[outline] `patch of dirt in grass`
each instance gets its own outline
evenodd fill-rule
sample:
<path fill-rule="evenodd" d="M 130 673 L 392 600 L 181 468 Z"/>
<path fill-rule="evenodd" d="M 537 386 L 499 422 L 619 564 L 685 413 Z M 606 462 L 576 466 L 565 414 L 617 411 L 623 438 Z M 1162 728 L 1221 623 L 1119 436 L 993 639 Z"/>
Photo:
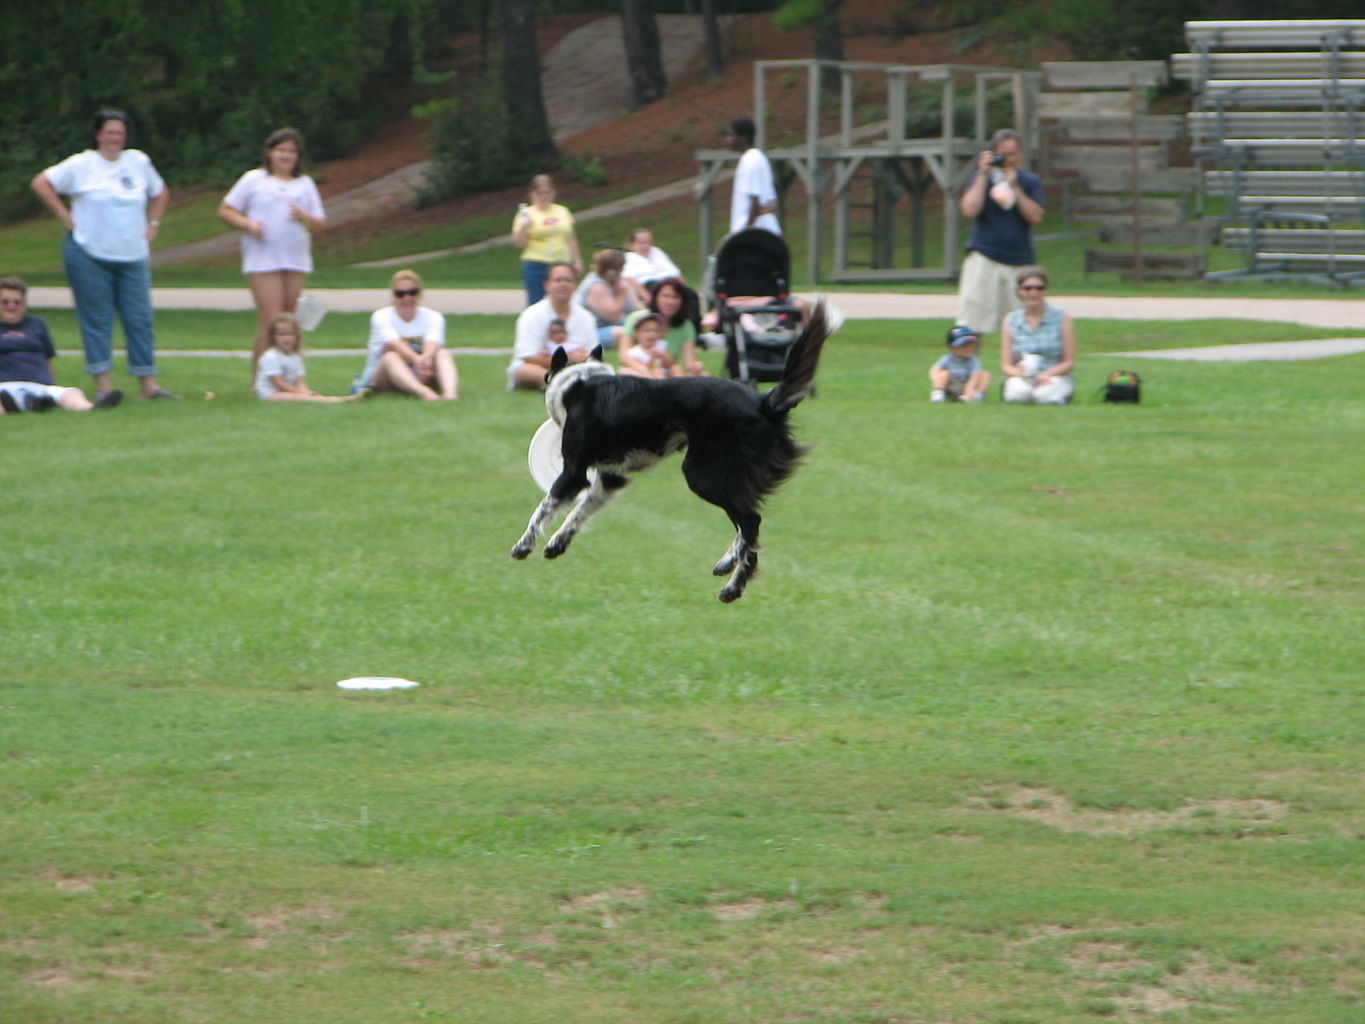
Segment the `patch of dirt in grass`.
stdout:
<path fill-rule="evenodd" d="M 1096 923 L 1084 925 L 1073 925 L 1051 924 L 1027 927 L 1025 937 L 1009 944 L 1013 947 L 1025 947 L 1051 939 L 1064 938 L 1075 938 L 1121 931 L 1127 926 L 1116 924 L 1106 924 Z"/>
<path fill-rule="evenodd" d="M 1150 962 L 1132 954 L 1125 944 L 1117 942 L 1089 941 L 1076 944 L 1067 955 L 1063 956 L 1063 961 L 1078 971 L 1103 975 L 1115 974 L 1151 967 Z"/>
<path fill-rule="evenodd" d="M 1196 952 L 1175 969 L 1162 969 L 1159 977 L 1152 976 L 1160 961 L 1149 957 L 1114 934 L 1126 929 L 1117 925 L 1074 926 L 1046 925 L 1033 930 L 1027 937 L 1012 944 L 1015 948 L 1033 947 L 1042 942 L 1056 942 L 1060 960 L 1076 973 L 1082 996 L 1113 1004 L 1120 1020 L 1141 1019 L 1149 1015 L 1179 1013 L 1195 1007 L 1223 1012 L 1229 1008 L 1214 1003 L 1219 993 L 1243 995 L 1262 992 L 1267 987 L 1239 965 L 1214 962 Z M 1143 971 L 1146 980 L 1124 982 L 1122 975 Z"/>
<path fill-rule="evenodd" d="M 714 904 L 709 909 L 713 916 L 722 921 L 737 921 L 753 919 L 776 907 L 791 907 L 795 904 L 792 900 L 772 901 L 756 898 L 750 898 L 735 902 Z"/>
<path fill-rule="evenodd" d="M 840 947 L 816 947 L 808 950 L 810 957 L 815 961 L 822 964 L 841 965 L 851 963 L 864 955 L 865 950 L 855 947 L 838 946 Z"/>
<path fill-rule="evenodd" d="M 1263 991 L 1266 987 L 1263 983 L 1250 976 L 1243 968 L 1229 964 L 1214 964 L 1197 955 L 1184 965 L 1179 976 L 1181 986 L 1194 987 L 1200 989 L 1213 989 L 1243 993 L 1251 993 Z"/>
<path fill-rule="evenodd" d="M 295 932 L 311 923 L 335 921 L 342 915 L 331 907 L 320 906 L 281 909 L 267 914 L 249 915 L 243 918 L 246 925 L 256 934 L 244 941 L 247 948 L 260 949 L 268 948 L 274 940 Z"/>
<path fill-rule="evenodd" d="M 54 966 L 30 972 L 24 975 L 24 980 L 31 984 L 47 987 L 65 987 L 77 984 L 76 978 L 70 968 L 63 966 Z"/>
<path fill-rule="evenodd" d="M 1209 1011 L 1228 1012 L 1231 1008 L 1210 1000 L 1219 992 L 1245 995 L 1264 991 L 1266 986 L 1232 965 L 1216 965 L 1196 955 L 1176 973 L 1170 974 L 1159 984 L 1134 985 L 1118 995 L 1110 997 L 1120 1009 L 1125 1019 L 1133 1019 L 1152 1014 L 1182 1012 L 1196 1006 Z"/>
<path fill-rule="evenodd" d="M 636 888 L 618 888 L 584 895 L 563 900 L 559 904 L 560 912 L 571 913 L 579 911 L 603 909 L 615 904 L 642 905 L 647 897 L 643 889 Z"/>
<path fill-rule="evenodd" d="M 878 894 L 860 893 L 855 893 L 851 898 L 854 904 L 864 913 L 879 914 L 885 913 L 889 902 L 887 897 Z"/>
<path fill-rule="evenodd" d="M 45 882 L 50 882 L 58 891 L 67 892 L 89 892 L 94 890 L 97 883 L 108 881 L 109 879 L 96 876 L 78 875 L 73 875 L 62 872 L 55 868 L 49 868 L 38 872 L 36 877 Z"/>
<path fill-rule="evenodd" d="M 1158 986 L 1136 986 L 1123 996 L 1113 997 L 1113 1002 L 1119 1007 L 1124 1019 L 1155 1014 L 1167 1014 L 1183 1012 L 1191 1006 L 1191 1001 Z"/>
<path fill-rule="evenodd" d="M 396 935 L 397 940 L 407 946 L 414 959 L 403 961 L 410 966 L 425 969 L 436 967 L 452 958 L 462 961 L 468 968 L 475 970 L 495 970 L 515 965 L 528 966 L 548 975 L 550 969 L 544 960 L 527 952 L 510 947 L 502 941 L 497 928 L 491 927 L 473 931 L 422 929 Z M 542 936 L 538 944 L 554 947 L 558 942 L 551 936 Z"/>
<path fill-rule="evenodd" d="M 1131 835 L 1199 821 L 1251 825 L 1260 825 L 1283 820 L 1290 806 L 1280 801 L 1265 799 L 1216 799 L 1190 802 L 1172 812 L 1129 809 L 1111 811 L 1076 808 L 1067 797 L 1052 790 L 1040 787 L 1012 786 L 970 800 L 969 805 L 975 810 L 990 809 L 1051 826 L 1065 832 L 1076 832 L 1092 835 Z"/>

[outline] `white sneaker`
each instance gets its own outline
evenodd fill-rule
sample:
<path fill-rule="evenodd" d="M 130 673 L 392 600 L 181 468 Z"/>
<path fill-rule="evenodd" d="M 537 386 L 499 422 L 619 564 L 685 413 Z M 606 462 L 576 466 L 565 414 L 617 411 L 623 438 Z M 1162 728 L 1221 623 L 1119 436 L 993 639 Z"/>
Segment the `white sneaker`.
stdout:
<path fill-rule="evenodd" d="M 931 391 L 930 398 L 930 403 L 942 403 L 946 401 L 946 395 L 944 391 L 940 389 L 935 389 Z"/>

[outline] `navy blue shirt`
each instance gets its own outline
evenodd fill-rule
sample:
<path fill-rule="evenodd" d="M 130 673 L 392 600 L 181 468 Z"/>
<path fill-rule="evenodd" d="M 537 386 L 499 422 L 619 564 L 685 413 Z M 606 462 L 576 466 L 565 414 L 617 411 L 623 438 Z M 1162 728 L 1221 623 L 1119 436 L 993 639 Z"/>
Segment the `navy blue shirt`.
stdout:
<path fill-rule="evenodd" d="M 1035 263 L 1030 225 L 1015 207 L 1007 210 L 997 203 L 987 191 L 981 212 L 973 221 L 967 247 L 969 251 L 976 251 L 993 261 L 1010 266 L 1023 266 Z M 1039 205 L 1043 205 L 1043 195 L 1040 177 L 1030 172 L 1018 171 L 1018 184 L 1023 193 Z M 966 187 L 970 188 L 975 181 L 978 172 L 974 172 Z"/>
<path fill-rule="evenodd" d="M 31 315 L 27 315 L 16 324 L 0 323 L 0 381 L 25 381 L 48 385 L 54 384 L 48 360 L 54 358 L 56 354 L 47 326 L 41 318 Z"/>

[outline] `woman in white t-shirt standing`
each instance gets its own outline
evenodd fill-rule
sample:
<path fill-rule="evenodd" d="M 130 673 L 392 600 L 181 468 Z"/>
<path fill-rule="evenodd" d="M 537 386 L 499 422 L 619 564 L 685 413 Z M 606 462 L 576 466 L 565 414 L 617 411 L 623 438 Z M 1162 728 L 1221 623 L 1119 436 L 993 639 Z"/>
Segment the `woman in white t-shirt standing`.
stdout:
<path fill-rule="evenodd" d="M 445 347 L 445 318 L 435 310 L 419 305 L 422 283 L 420 276 L 413 270 L 399 270 L 391 279 L 393 304 L 375 312 L 371 318 L 367 363 L 361 379 L 361 386 L 376 391 L 394 390 L 419 397 L 426 401 L 458 399 L 458 374 L 453 357 Z"/>
<path fill-rule="evenodd" d="M 155 360 L 154 316 L 151 302 L 150 243 L 156 237 L 169 197 L 168 189 L 145 153 L 127 147 L 130 120 L 124 112 L 106 109 L 96 114 L 92 126 L 95 148 L 78 153 L 36 175 L 30 186 L 64 226 L 63 263 L 75 303 L 86 359 L 86 371 L 95 378 L 96 402 L 113 391 L 111 379 L 114 318 L 117 314 L 125 336 L 128 373 L 138 379 L 142 398 L 176 398 L 159 385 Z M 70 197 L 69 208 L 61 196 Z"/>
<path fill-rule="evenodd" d="M 253 381 L 258 360 L 268 345 L 268 326 L 279 313 L 293 313 L 312 267 L 311 237 L 327 227 L 322 204 L 315 182 L 302 172 L 303 140 L 299 131 L 283 127 L 266 138 L 264 164 L 243 174 L 221 202 L 217 215 L 228 225 L 242 232 L 242 269 L 250 287 L 258 315 L 258 328 L 254 342 L 252 362 Z"/>

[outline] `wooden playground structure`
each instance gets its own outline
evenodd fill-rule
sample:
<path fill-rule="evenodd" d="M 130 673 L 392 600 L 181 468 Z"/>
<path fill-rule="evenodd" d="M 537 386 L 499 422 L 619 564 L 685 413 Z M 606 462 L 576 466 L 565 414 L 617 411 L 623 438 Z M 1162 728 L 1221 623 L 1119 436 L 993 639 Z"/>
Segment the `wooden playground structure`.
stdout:
<path fill-rule="evenodd" d="M 923 65 L 805 60 L 757 61 L 754 66 L 755 143 L 771 160 L 779 196 L 779 219 L 786 226 L 785 199 L 789 188 L 798 182 L 806 198 L 806 269 L 809 282 L 864 282 L 956 279 L 960 259 L 961 225 L 956 196 L 993 131 L 1009 126 L 1021 134 L 1026 163 L 1040 145 L 1036 101 L 1042 78 L 1041 72 L 965 65 Z M 775 135 L 769 112 L 770 76 L 805 77 L 805 117 L 798 144 L 767 147 Z M 725 232 L 715 230 L 713 201 L 716 185 L 734 168 L 740 154 L 726 150 L 698 150 L 700 251 L 710 254 Z M 930 197 L 936 191 L 941 199 L 941 241 L 938 260 L 932 260 L 928 240 Z M 832 269 L 823 269 L 827 207 L 832 210 Z M 971 131 L 963 135 L 959 121 L 968 121 Z M 971 114 L 959 114 L 970 96 Z M 937 132 L 926 133 L 937 113 Z"/>

